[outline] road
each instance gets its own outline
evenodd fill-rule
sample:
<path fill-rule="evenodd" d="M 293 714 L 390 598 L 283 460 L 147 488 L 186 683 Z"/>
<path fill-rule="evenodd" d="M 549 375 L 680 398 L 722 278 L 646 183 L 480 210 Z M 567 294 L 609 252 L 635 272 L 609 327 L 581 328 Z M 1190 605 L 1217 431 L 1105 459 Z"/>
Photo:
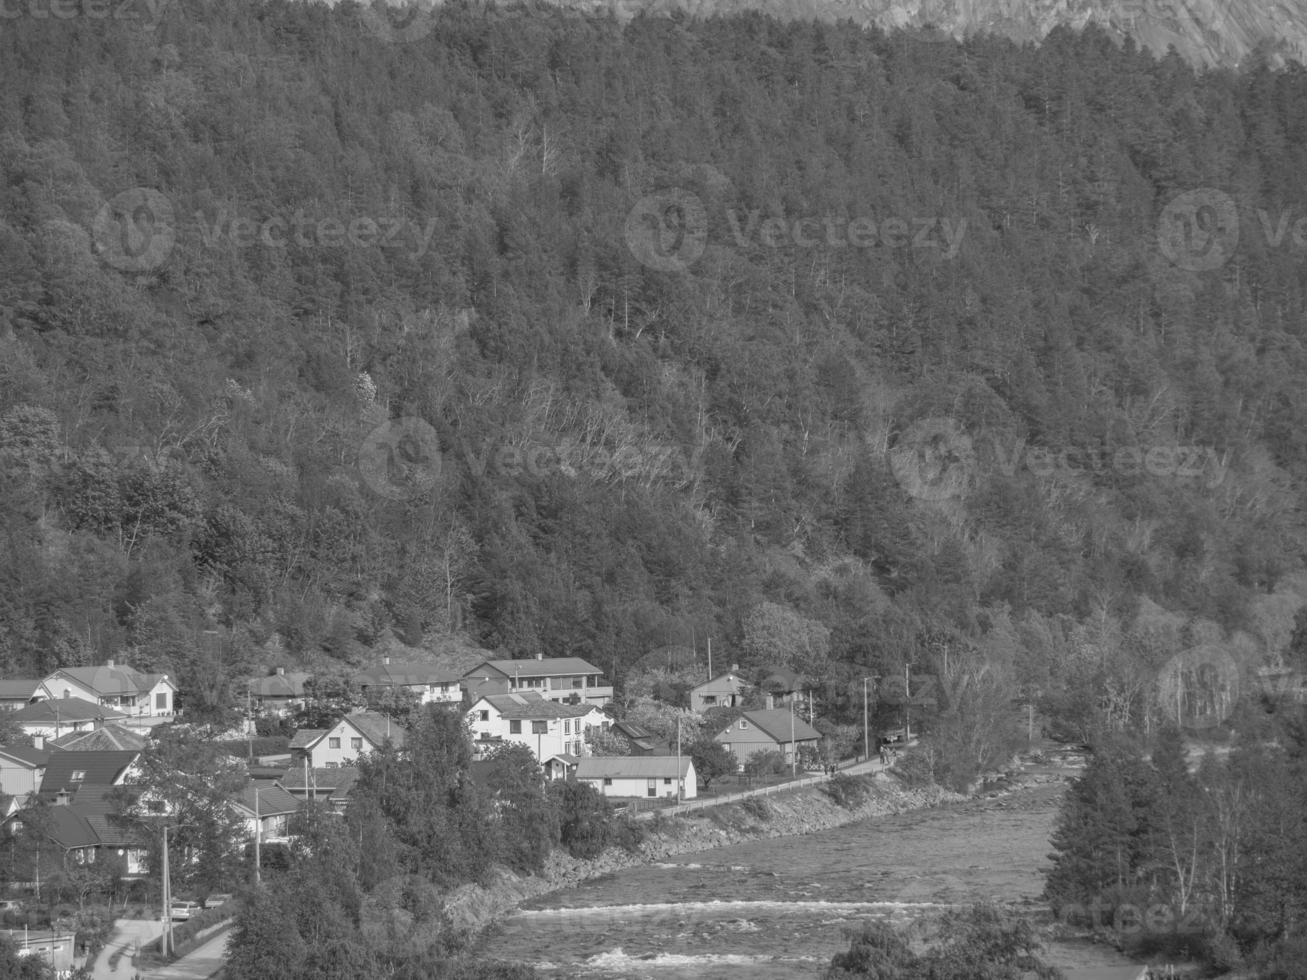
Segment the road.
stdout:
<path fill-rule="evenodd" d="M 167 966 L 142 974 L 142 980 L 207 980 L 222 968 L 226 959 L 226 948 L 231 929 L 227 927 L 216 933 L 194 950 Z"/>
<path fill-rule="evenodd" d="M 145 919 L 126 919 L 118 921 L 109 940 L 96 958 L 91 969 L 93 980 L 132 980 L 136 972 L 132 959 L 138 948 L 157 941 L 162 932 L 162 924 L 159 920 Z M 116 960 L 111 967 L 110 962 L 116 956 Z"/>

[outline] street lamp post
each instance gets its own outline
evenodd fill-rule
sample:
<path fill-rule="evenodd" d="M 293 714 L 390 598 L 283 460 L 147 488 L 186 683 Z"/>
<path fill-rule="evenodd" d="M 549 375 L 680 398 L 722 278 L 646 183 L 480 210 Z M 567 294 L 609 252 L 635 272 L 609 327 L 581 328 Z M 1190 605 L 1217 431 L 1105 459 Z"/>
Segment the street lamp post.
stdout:
<path fill-rule="evenodd" d="M 255 878 L 256 884 L 261 884 L 261 838 L 262 824 L 259 795 L 260 789 L 256 786 L 254 790 L 255 814 L 255 846 L 254 850 L 255 862 Z"/>
<path fill-rule="evenodd" d="M 867 684 L 868 680 L 878 682 L 880 678 L 879 675 L 872 675 L 863 677 L 864 695 L 864 758 L 870 760 L 869 743 L 869 724 L 868 701 L 868 693 Z"/>
<path fill-rule="evenodd" d="M 791 775 L 793 779 L 796 774 L 797 753 L 795 747 L 794 699 L 793 693 L 791 695 L 789 704 L 790 712 L 791 741 L 790 745 L 791 749 Z"/>
<path fill-rule="evenodd" d="M 163 917 L 162 952 L 165 958 L 169 957 L 172 945 L 171 938 L 171 902 L 169 864 L 168 826 L 165 822 L 162 827 L 163 835 L 162 874 L 162 913 Z"/>

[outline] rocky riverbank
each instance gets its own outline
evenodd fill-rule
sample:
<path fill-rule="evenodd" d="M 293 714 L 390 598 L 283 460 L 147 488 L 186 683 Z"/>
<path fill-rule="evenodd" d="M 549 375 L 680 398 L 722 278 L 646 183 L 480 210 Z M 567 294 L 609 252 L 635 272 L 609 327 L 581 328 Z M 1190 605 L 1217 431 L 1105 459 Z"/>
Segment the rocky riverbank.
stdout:
<path fill-rule="evenodd" d="M 466 885 L 452 892 L 445 903 L 454 928 L 474 935 L 526 901 L 605 874 L 675 856 L 752 840 L 807 834 L 875 817 L 965 800 L 964 796 L 938 788 L 908 789 L 891 777 L 868 778 L 869 795 L 858 805 L 847 808 L 836 803 L 822 786 L 810 786 L 795 791 L 727 804 L 648 824 L 648 836 L 636 853 L 613 848 L 591 860 L 578 860 L 561 851 L 553 852 L 542 874 L 522 877 L 503 870 L 488 886 Z"/>

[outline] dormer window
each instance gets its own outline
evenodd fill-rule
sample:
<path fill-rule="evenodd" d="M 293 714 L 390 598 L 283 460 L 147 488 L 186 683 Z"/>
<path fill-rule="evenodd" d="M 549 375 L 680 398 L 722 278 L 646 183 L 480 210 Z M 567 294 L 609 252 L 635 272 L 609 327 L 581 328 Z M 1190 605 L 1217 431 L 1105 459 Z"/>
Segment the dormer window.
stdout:
<path fill-rule="evenodd" d="M 739 729 L 744 730 L 748 728 L 748 721 L 741 719 L 739 722 Z"/>
<path fill-rule="evenodd" d="M 77 783 L 79 783 L 84 780 L 86 775 L 85 771 L 78 770 L 71 772 L 70 781 Z"/>

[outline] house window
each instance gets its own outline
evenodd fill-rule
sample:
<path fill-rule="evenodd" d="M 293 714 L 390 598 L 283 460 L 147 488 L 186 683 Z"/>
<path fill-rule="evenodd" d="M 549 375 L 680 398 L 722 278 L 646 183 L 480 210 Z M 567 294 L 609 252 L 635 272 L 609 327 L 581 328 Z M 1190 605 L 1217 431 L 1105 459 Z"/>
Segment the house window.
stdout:
<path fill-rule="evenodd" d="M 702 700 L 705 705 L 716 705 L 716 695 L 704 695 Z"/>
<path fill-rule="evenodd" d="M 156 694 L 156 710 L 167 710 L 168 704 L 168 696 L 166 692 L 160 692 Z"/>
<path fill-rule="evenodd" d="M 511 720 L 509 723 L 509 728 L 510 734 L 521 734 L 522 730 L 522 724 L 521 720 Z"/>
<path fill-rule="evenodd" d="M 656 797 L 657 793 L 657 780 L 652 778 L 647 780 L 647 797 Z"/>
<path fill-rule="evenodd" d="M 331 749 L 341 749 L 341 739 L 338 737 L 330 737 L 328 740 L 328 747 Z"/>
<path fill-rule="evenodd" d="M 489 722 L 489 711 L 484 709 L 480 711 L 480 721 L 485 722 Z"/>
<path fill-rule="evenodd" d="M 80 782 L 84 780 L 86 775 L 85 771 L 73 771 L 70 776 L 70 781 L 75 782 Z"/>
<path fill-rule="evenodd" d="M 536 721 L 534 719 L 531 723 L 532 729 L 532 734 L 548 734 L 548 722 L 543 720 Z"/>
<path fill-rule="evenodd" d="M 603 786 L 611 786 L 613 783 L 612 777 L 603 777 Z"/>
<path fill-rule="evenodd" d="M 579 677 L 572 679 L 572 688 L 577 689 L 583 688 L 583 679 Z"/>
<path fill-rule="evenodd" d="M 361 737 L 351 738 L 351 748 L 354 750 L 361 750 L 363 746 L 363 741 Z"/>
<path fill-rule="evenodd" d="M 564 734 L 567 735 L 571 734 L 571 723 L 570 719 L 564 719 Z"/>
<path fill-rule="evenodd" d="M 665 777 L 663 780 L 663 785 L 671 785 L 673 780 L 669 777 Z"/>

